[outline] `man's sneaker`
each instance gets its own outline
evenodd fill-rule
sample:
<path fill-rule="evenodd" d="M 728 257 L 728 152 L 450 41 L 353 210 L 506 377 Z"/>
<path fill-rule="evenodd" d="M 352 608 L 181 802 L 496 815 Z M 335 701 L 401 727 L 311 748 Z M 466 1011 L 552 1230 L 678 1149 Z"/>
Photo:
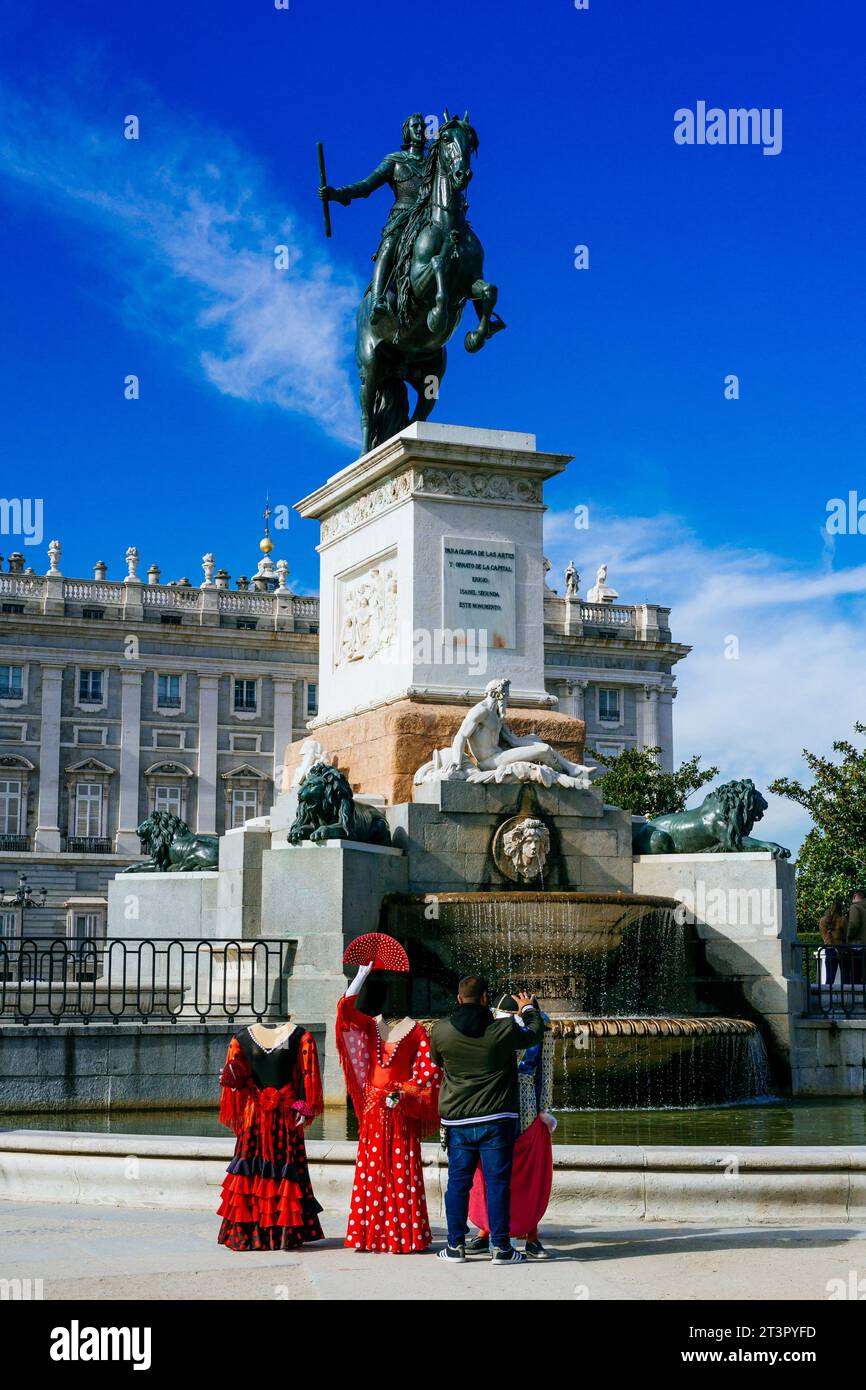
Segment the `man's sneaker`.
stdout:
<path fill-rule="evenodd" d="M 526 1257 L 523 1253 L 512 1247 L 505 1249 L 497 1249 L 493 1251 L 491 1263 L 494 1265 L 510 1265 L 526 1262 Z"/>
<path fill-rule="evenodd" d="M 465 1248 L 463 1244 L 453 1247 L 447 1244 L 437 1252 L 437 1258 L 454 1262 L 461 1262 L 465 1261 Z"/>
<path fill-rule="evenodd" d="M 526 1242 L 524 1253 L 528 1259 L 537 1260 L 546 1260 L 550 1259 L 549 1253 L 543 1246 L 539 1239 Z"/>
<path fill-rule="evenodd" d="M 489 1253 L 490 1247 L 489 1235 L 479 1235 L 467 1241 L 466 1248 L 466 1254 L 472 1254 Z"/>

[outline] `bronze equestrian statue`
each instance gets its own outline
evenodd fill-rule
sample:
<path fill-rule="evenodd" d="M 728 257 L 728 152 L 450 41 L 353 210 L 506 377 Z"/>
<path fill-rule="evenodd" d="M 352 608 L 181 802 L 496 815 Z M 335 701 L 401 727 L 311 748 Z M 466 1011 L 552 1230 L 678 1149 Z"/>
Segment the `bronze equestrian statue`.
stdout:
<path fill-rule="evenodd" d="M 360 379 L 361 420 L 365 452 L 400 431 L 410 420 L 407 385 L 412 385 L 417 397 L 411 420 L 427 420 L 438 397 L 446 365 L 446 343 L 456 329 L 467 301 L 473 301 L 479 325 L 464 336 L 465 349 L 473 354 L 506 325 L 495 311 L 498 288 L 482 278 L 484 249 L 468 221 L 465 191 L 472 177 L 471 158 L 478 150 L 478 136 L 467 117 L 450 117 L 448 111 L 436 137 L 426 147 L 424 118 L 417 112 L 404 122 L 402 150 L 387 155 L 366 179 L 337 188 L 324 184 L 319 197 L 345 205 L 388 184 L 396 199 L 383 229 L 372 278 L 357 312 L 356 358 Z"/>

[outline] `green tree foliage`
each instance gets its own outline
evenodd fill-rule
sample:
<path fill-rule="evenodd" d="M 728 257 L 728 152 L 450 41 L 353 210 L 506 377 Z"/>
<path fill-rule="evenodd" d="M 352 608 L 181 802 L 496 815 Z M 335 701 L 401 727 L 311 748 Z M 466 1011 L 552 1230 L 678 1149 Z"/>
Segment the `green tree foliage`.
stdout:
<path fill-rule="evenodd" d="M 804 749 L 803 758 L 814 779 L 807 788 L 798 781 L 781 778 L 770 784 L 769 791 L 795 802 L 806 810 L 813 821 L 797 859 L 797 905 L 799 930 L 814 930 L 818 920 L 835 896 L 847 901 L 855 888 L 866 886 L 866 748 L 860 749 L 848 741 L 840 740 L 833 743 L 833 750 L 839 759 L 820 757 Z M 858 735 L 866 734 L 866 724 L 857 722 L 854 727 Z"/>
<path fill-rule="evenodd" d="M 600 790 L 606 802 L 649 818 L 684 809 L 688 797 L 718 774 L 718 767 L 699 768 L 700 754 L 682 763 L 675 772 L 663 771 L 657 760 L 661 748 L 655 747 L 646 749 L 627 748 L 617 755 L 602 754 L 594 750 L 587 750 L 596 762 L 609 770 L 594 779 L 593 786 Z"/>

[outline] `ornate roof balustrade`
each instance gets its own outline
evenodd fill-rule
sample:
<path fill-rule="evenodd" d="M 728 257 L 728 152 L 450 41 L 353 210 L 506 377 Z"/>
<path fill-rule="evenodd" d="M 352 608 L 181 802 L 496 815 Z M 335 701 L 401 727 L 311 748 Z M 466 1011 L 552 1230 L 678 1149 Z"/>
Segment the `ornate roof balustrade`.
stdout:
<path fill-rule="evenodd" d="M 287 588 L 277 588 L 271 591 L 232 589 L 217 584 L 193 585 L 164 585 L 141 581 L 113 582 L 99 578 L 69 579 L 56 572 L 43 576 L 23 573 L 0 573 L 0 602 L 24 603 L 26 611 L 55 616 L 93 616 L 85 611 L 92 608 L 107 608 L 106 617 L 132 621 L 173 612 L 194 622 L 207 613 L 211 622 L 246 617 L 260 621 L 277 620 L 280 627 L 292 627 L 296 619 L 302 627 L 319 622 L 319 599 L 314 596 L 296 596 Z"/>

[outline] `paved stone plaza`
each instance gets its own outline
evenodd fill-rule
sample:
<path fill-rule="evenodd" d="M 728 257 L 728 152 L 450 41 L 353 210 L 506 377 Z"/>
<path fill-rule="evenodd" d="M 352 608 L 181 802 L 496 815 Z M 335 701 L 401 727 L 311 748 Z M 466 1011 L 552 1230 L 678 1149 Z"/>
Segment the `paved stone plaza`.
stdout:
<path fill-rule="evenodd" d="M 823 1301 L 844 1288 L 848 1297 L 866 1271 L 866 1227 L 841 1227 L 834 1224 L 713 1228 L 707 1225 L 598 1223 L 572 1228 L 544 1228 L 544 1236 L 555 1260 L 496 1271 L 480 1256 L 460 1267 L 446 1266 L 429 1254 L 400 1257 L 356 1253 L 342 1248 L 344 1218 L 330 1213 L 322 1218 L 327 1240 L 300 1253 L 236 1254 L 216 1244 L 217 1218 L 179 1211 L 98 1209 L 67 1205 L 43 1205 L 0 1203 L 0 1279 L 42 1279 L 45 1300 L 153 1300 L 302 1299 L 441 1300 L 453 1299 L 632 1300 L 773 1299 Z M 442 1227 L 434 1221 L 435 1249 L 442 1241 Z"/>

